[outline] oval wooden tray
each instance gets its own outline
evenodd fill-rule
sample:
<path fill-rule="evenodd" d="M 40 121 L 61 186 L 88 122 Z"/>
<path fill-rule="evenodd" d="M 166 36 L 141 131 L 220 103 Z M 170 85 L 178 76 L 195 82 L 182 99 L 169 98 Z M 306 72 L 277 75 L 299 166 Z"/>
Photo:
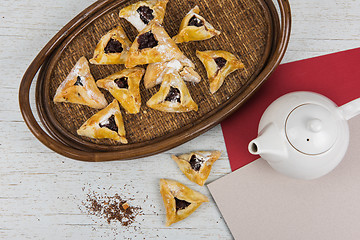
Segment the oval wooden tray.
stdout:
<path fill-rule="evenodd" d="M 272 0 L 225 0 L 221 1 L 215 0 L 200 1 L 196 3 L 200 8 L 200 14 L 210 21 L 223 34 L 205 41 L 179 44 L 180 49 L 195 63 L 197 71 L 203 79 L 199 84 L 187 84 L 193 98 L 199 105 L 198 112 L 180 113 L 164 113 L 148 108 L 145 103 L 157 91 L 159 86 L 147 91 L 141 82 L 142 107 L 139 114 L 123 114 L 129 144 L 123 145 L 108 139 L 96 140 L 76 135 L 76 131 L 87 119 L 98 111 L 82 105 L 65 103 L 54 104 L 52 100 L 58 86 L 65 78 L 77 60 L 82 56 L 91 58 L 95 47 L 101 36 L 117 25 L 122 25 L 131 41 L 136 37 L 137 31 L 127 22 L 117 16 L 120 9 L 138 0 L 112 1 L 107 0 L 96 2 L 77 16 L 62 29 L 44 48 L 34 60 L 24 75 L 20 86 L 19 97 L 21 111 L 28 127 L 41 142 L 53 150 L 67 157 L 87 161 L 100 161 L 128 159 L 150 155 L 172 148 L 189 140 L 209 129 L 231 114 L 249 98 L 253 93 L 269 76 L 280 62 L 285 52 L 289 38 L 291 18 L 289 3 L 285 0 L 279 0 L 280 19 Z M 195 50 L 218 50 L 221 49 L 231 52 L 238 56 L 245 65 L 245 70 L 235 72 L 228 76 L 222 87 L 214 95 L 209 92 L 209 85 L 203 65 L 195 56 Z M 188 11 L 195 6 L 194 1 L 169 0 L 163 25 L 171 37 L 176 35 L 181 21 Z M 34 118 L 29 102 L 29 90 L 34 77 L 41 66 L 36 85 L 36 103 L 38 115 L 45 129 L 41 128 Z M 95 79 L 103 78 L 125 67 L 121 65 L 90 65 L 91 71 Z M 102 91 L 110 103 L 113 98 L 108 92 Z"/>

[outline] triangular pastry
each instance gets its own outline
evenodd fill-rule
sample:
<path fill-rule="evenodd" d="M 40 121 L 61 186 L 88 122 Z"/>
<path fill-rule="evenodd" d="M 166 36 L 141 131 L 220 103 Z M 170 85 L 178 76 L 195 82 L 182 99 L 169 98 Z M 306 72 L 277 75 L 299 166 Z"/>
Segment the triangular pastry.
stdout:
<path fill-rule="evenodd" d="M 196 111 L 198 110 L 198 106 L 193 100 L 187 87 L 185 83 L 181 78 L 181 77 L 178 73 L 170 72 L 165 74 L 164 79 L 158 92 L 149 99 L 147 103 L 147 106 L 154 109 L 165 112 L 188 112 L 193 110 Z"/>
<path fill-rule="evenodd" d="M 139 87 L 140 82 L 145 71 L 143 68 L 134 68 L 130 69 L 125 69 L 109 76 L 104 79 L 98 80 L 96 83 L 99 88 L 103 88 L 107 90 L 112 94 L 115 99 L 117 99 L 127 112 L 131 114 L 135 114 L 140 111 L 141 103 L 141 99 Z"/>
<path fill-rule="evenodd" d="M 77 131 L 77 135 L 85 136 L 90 138 L 101 139 L 106 138 L 121 142 L 121 143 L 125 144 L 129 143 L 125 137 L 126 134 L 123 120 L 117 100 L 113 99 L 115 100 L 105 108 L 101 110 L 88 119 Z"/>
<path fill-rule="evenodd" d="M 201 81 L 200 75 L 194 70 L 195 66 L 193 62 L 184 55 L 183 57 L 166 62 L 148 64 L 144 78 L 144 84 L 147 89 L 154 87 L 156 85 L 160 84 L 163 80 L 165 73 L 171 71 L 178 72 L 181 76 L 184 81 L 187 81 L 197 83 Z"/>
<path fill-rule="evenodd" d="M 201 16 L 199 14 L 200 11 L 198 6 L 195 6 L 184 18 L 181 23 L 178 35 L 174 36 L 173 39 L 176 43 L 179 43 L 193 41 L 199 41 L 209 39 L 220 34 L 221 32 L 217 30 L 208 22 Z"/>
<path fill-rule="evenodd" d="M 199 185 L 203 186 L 209 175 L 213 164 L 219 158 L 221 154 L 219 151 L 198 151 L 184 154 L 178 156 L 172 155 L 172 159 L 177 163 L 181 171 L 185 174 L 187 178 L 193 182 L 197 183 Z"/>
<path fill-rule="evenodd" d="M 163 20 L 165 14 L 166 6 L 169 0 L 149 0 L 147 1 L 140 1 L 131 5 L 120 10 L 119 17 L 124 18 L 132 24 L 139 32 L 143 30 L 147 25 L 151 25 L 155 21 L 162 24 Z"/>
<path fill-rule="evenodd" d="M 95 64 L 125 64 L 126 58 L 131 45 L 131 43 L 122 27 L 118 26 L 107 33 L 101 38 L 95 49 L 94 53 L 93 58 L 89 60 L 90 63 Z"/>
<path fill-rule="evenodd" d="M 164 62 L 172 60 L 181 58 L 183 55 L 177 46 L 175 42 L 171 39 L 162 26 L 155 22 L 155 23 L 148 26 L 140 32 L 134 41 L 129 51 L 128 57 L 125 65 L 128 69 L 139 65 L 160 62 Z"/>
<path fill-rule="evenodd" d="M 220 51 L 196 51 L 196 55 L 201 61 L 205 67 L 207 72 L 207 76 L 209 80 L 210 84 L 210 92 L 215 93 L 221 86 L 228 75 L 236 70 L 244 68 L 244 64 L 239 60 L 232 54 L 228 52 L 219 50 Z"/>
<path fill-rule="evenodd" d="M 173 180 L 161 179 L 160 182 L 160 192 L 162 196 L 164 203 L 166 211 L 166 226 L 170 226 L 172 224 L 182 220 L 186 218 L 194 212 L 203 202 L 207 202 L 209 201 L 207 197 L 200 193 L 191 189 L 188 187 L 180 183 Z"/>
<path fill-rule="evenodd" d="M 64 81 L 60 85 L 57 90 L 53 100 L 55 102 L 68 102 L 86 105 L 93 108 L 100 109 L 106 107 L 108 103 L 107 102 L 104 96 L 97 87 L 94 79 L 90 71 L 89 65 L 87 60 L 85 57 L 81 57 L 74 66 Z"/>

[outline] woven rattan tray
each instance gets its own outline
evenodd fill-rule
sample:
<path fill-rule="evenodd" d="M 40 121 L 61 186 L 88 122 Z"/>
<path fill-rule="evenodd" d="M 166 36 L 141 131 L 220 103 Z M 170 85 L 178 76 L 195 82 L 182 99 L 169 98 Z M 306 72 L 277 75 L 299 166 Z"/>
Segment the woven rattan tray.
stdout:
<path fill-rule="evenodd" d="M 278 0 L 280 16 L 271 0 L 215 0 L 191 1 L 169 0 L 163 25 L 171 37 L 176 35 L 181 21 L 188 11 L 196 5 L 200 7 L 200 14 L 210 21 L 222 34 L 206 41 L 183 43 L 178 46 L 196 65 L 196 70 L 203 79 L 199 84 L 187 84 L 193 98 L 199 106 L 198 112 L 180 113 L 165 113 L 148 108 L 145 103 L 157 91 L 159 87 L 148 90 L 141 83 L 140 87 L 142 102 L 140 114 L 123 114 L 125 126 L 129 143 L 125 145 L 106 139 L 97 140 L 78 136 L 75 132 L 87 119 L 98 111 L 82 105 L 63 103 L 54 104 L 52 100 L 58 86 L 65 78 L 77 60 L 82 56 L 91 58 L 95 47 L 101 36 L 116 26 L 122 25 L 131 41 L 135 39 L 137 31 L 127 22 L 117 16 L 120 9 L 137 1 L 120 0 L 116 1 L 105 0 L 96 2 L 77 16 L 62 29 L 43 49 L 28 68 L 21 83 L 19 95 L 20 107 L 25 121 L 30 129 L 39 140 L 54 151 L 71 158 L 88 161 L 100 161 L 128 159 L 154 154 L 172 148 L 193 138 L 214 126 L 233 112 L 249 98 L 252 94 L 270 75 L 282 59 L 289 39 L 290 29 L 290 7 L 286 0 Z M 221 50 L 232 52 L 244 62 L 245 70 L 235 72 L 228 76 L 222 87 L 214 94 L 210 93 L 205 69 L 195 54 L 195 50 Z M 95 79 L 101 79 L 124 68 L 124 65 L 91 65 L 90 69 Z M 40 70 L 36 85 L 36 100 L 37 112 L 43 125 L 43 129 L 35 119 L 29 101 L 30 86 L 39 68 Z M 111 102 L 113 98 L 108 92 L 102 90 L 108 101 Z"/>

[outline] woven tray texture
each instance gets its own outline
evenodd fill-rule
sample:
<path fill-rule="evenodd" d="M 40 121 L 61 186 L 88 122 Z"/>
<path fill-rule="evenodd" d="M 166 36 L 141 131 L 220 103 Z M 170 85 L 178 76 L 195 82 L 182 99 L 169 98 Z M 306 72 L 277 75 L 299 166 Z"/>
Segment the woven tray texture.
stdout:
<path fill-rule="evenodd" d="M 182 18 L 197 4 L 200 9 L 200 14 L 212 24 L 216 29 L 222 31 L 220 35 L 204 41 L 183 43 L 178 45 L 185 55 L 195 63 L 197 71 L 203 79 L 199 84 L 186 83 L 193 98 L 199 107 L 198 112 L 180 113 L 165 113 L 146 107 L 147 100 L 158 91 L 159 85 L 147 91 L 141 81 L 140 87 L 142 102 L 140 113 L 136 114 L 127 114 L 122 110 L 128 140 L 130 144 L 145 142 L 164 136 L 190 125 L 194 124 L 207 114 L 221 107 L 229 98 L 243 89 L 257 70 L 261 69 L 266 47 L 269 42 L 270 19 L 259 2 L 255 0 L 216 0 L 192 1 L 170 0 L 167 6 L 163 26 L 171 37 L 177 34 Z M 100 38 L 111 29 L 119 25 L 123 27 L 132 42 L 138 33 L 127 21 L 118 17 L 118 13 L 120 9 L 137 1 L 126 1 L 116 8 L 106 13 L 98 18 L 75 37 L 63 50 L 58 57 L 50 75 L 45 91 L 49 93 L 46 102 L 50 109 L 49 113 L 56 119 L 58 127 L 77 138 L 90 142 L 102 145 L 119 145 L 120 143 L 106 139 L 97 140 L 78 136 L 76 130 L 90 117 L 98 111 L 82 105 L 67 103 L 53 103 L 53 97 L 59 85 L 66 77 L 74 65 L 81 56 L 90 59 Z M 232 53 L 242 60 L 245 66 L 245 70 L 238 70 L 227 77 L 223 85 L 214 95 L 209 92 L 209 84 L 204 66 L 195 55 L 195 50 L 224 50 Z M 95 80 L 103 78 L 124 68 L 124 65 L 89 65 Z M 109 103 L 114 99 L 110 93 L 101 89 Z"/>

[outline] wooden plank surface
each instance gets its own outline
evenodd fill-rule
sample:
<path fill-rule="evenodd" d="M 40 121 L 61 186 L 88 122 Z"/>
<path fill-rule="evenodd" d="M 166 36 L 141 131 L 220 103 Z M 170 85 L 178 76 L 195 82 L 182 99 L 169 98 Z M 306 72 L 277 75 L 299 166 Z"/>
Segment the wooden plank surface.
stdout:
<path fill-rule="evenodd" d="M 204 204 L 189 218 L 170 227 L 165 227 L 165 212 L 159 191 L 158 182 L 160 178 L 169 178 L 177 180 L 210 197 L 208 189 L 191 183 L 179 170 L 175 163 L 170 159 L 170 155 L 201 149 L 217 149 L 223 152 L 221 159 L 216 162 L 208 181 L 212 181 L 230 172 L 230 168 L 220 126 L 218 126 L 194 140 L 162 154 L 133 161 L 100 163 L 90 163 L 80 162 L 65 158 L 45 148 L 30 132 L 23 121 L 18 106 L 18 89 L 21 78 L 28 65 L 50 38 L 78 13 L 95 1 L 93 0 L 65 1 L 23 0 L 14 1 L 2 0 L 0 4 L 0 40 L 2 44 L 0 51 L 0 103 L 0 202 L 0 239 L 185 239 L 232 239 L 231 235 L 213 201 Z M 291 2 L 293 21 L 292 34 L 288 50 L 283 62 L 288 62 L 356 47 L 360 47 L 360 5 L 358 0 L 347 1 L 333 0 L 304 1 L 295 0 Z M 126 198 L 135 198 L 131 203 L 142 207 L 144 214 L 138 218 L 133 228 L 125 228 L 118 224 L 109 224 L 104 220 L 87 214 L 82 203 L 89 191 L 111 194 L 118 193 Z M 240 216 L 238 221 L 247 221 Z"/>

